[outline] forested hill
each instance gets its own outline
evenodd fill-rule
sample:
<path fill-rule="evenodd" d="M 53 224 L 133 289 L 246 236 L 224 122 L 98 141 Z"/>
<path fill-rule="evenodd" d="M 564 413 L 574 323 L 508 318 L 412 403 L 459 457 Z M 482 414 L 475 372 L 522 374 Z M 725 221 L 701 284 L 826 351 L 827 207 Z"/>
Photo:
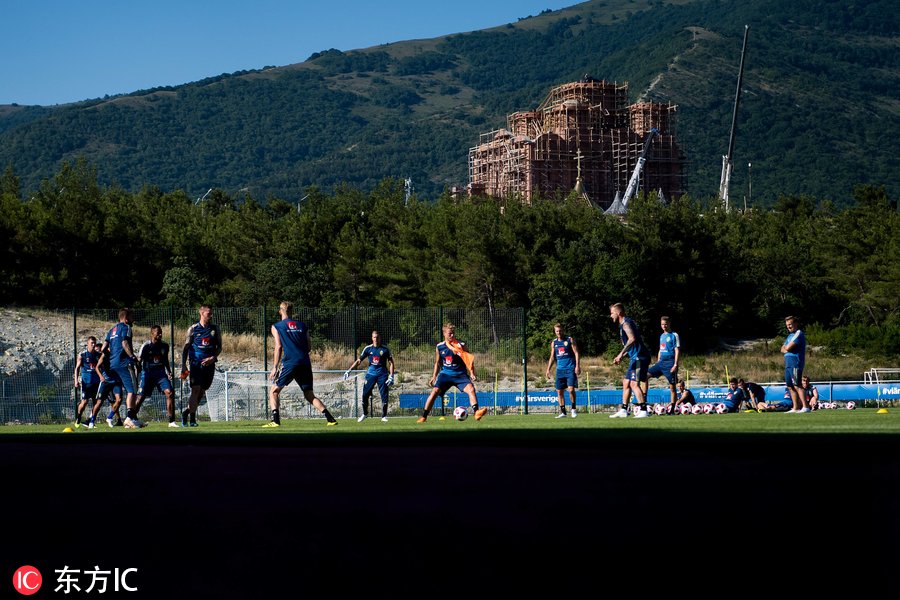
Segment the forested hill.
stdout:
<path fill-rule="evenodd" d="M 448 187 L 467 183 L 467 150 L 478 142 L 479 133 L 505 126 L 507 112 L 536 108 L 552 86 L 587 75 L 630 84 L 630 100 L 671 101 L 679 106 L 676 132 L 689 157 L 689 192 L 699 200 L 714 195 L 728 141 L 744 24 L 751 26 L 734 158 L 732 196 L 739 200 L 749 193 L 752 204 L 772 205 L 780 194 L 805 195 L 846 204 L 856 183 L 883 185 L 892 199 L 900 196 L 900 166 L 892 140 L 900 133 L 900 22 L 894 1 L 764 0 L 593 0 L 559 11 L 548 12 L 489 30 L 393 44 L 349 52 L 323 51 L 298 64 L 222 75 L 182 86 L 155 89 L 57 107 L 0 107 L 0 167 L 11 165 L 26 194 L 59 171 L 61 164 L 81 156 L 96 167 L 100 182 L 136 191 L 147 185 L 200 197 L 208 188 L 265 199 L 299 200 L 311 184 L 325 190 L 341 182 L 370 190 L 384 177 L 411 178 L 419 196 L 432 200 Z"/>

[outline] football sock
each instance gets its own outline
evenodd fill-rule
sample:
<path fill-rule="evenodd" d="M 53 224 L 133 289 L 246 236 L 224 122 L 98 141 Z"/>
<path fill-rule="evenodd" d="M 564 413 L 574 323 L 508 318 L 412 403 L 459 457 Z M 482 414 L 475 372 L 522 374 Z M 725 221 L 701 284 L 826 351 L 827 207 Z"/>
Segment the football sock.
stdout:
<path fill-rule="evenodd" d="M 387 403 L 383 403 L 382 406 L 382 416 L 385 417 L 387 416 L 388 409 L 388 405 Z"/>
<path fill-rule="evenodd" d="M 335 422 L 335 419 L 327 408 L 323 411 L 323 412 L 328 422 Z"/>
<path fill-rule="evenodd" d="M 478 404 L 477 402 L 472 405 L 472 410 L 473 414 L 479 409 Z"/>
<path fill-rule="evenodd" d="M 280 417 L 279 410 L 275 408 L 272 412 L 272 422 L 273 422 L 280 425 Z"/>
<path fill-rule="evenodd" d="M 621 409 L 627 411 L 628 409 L 628 405 L 623 403 L 621 406 Z"/>
<path fill-rule="evenodd" d="M 126 411 L 126 418 L 128 418 L 135 419 L 136 417 L 135 410 L 132 408 L 128 408 Z"/>
<path fill-rule="evenodd" d="M 574 402 L 571 403 L 571 408 L 573 411 L 576 410 L 576 403 Z"/>
<path fill-rule="evenodd" d="M 189 409 L 185 409 L 182 413 L 182 424 L 187 424 L 187 421 L 189 413 Z"/>
<path fill-rule="evenodd" d="M 423 412 L 422 417 L 426 418 L 429 416 L 430 410 L 431 409 L 424 409 Z"/>
<path fill-rule="evenodd" d="M 643 411 L 646 412 L 647 410 L 647 406 L 646 402 L 642 403 L 639 403 L 638 406 L 639 411 Z"/>

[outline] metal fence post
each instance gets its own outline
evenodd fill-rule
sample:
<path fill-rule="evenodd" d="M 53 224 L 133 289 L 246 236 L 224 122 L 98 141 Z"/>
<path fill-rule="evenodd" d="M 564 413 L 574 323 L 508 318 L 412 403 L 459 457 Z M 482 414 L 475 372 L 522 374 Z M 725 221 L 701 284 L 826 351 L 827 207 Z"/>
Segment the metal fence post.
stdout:
<path fill-rule="evenodd" d="M 524 386 L 523 390 L 524 396 L 524 414 L 528 415 L 528 395 L 527 372 L 527 329 L 526 310 L 523 306 L 521 309 L 522 315 L 522 326 L 523 364 L 523 376 Z"/>

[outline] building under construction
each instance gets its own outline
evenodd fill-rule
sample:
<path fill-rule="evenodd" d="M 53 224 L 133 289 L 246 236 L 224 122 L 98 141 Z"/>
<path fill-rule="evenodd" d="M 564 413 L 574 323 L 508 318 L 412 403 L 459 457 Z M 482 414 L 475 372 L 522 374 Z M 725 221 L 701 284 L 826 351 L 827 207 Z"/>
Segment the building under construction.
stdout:
<path fill-rule="evenodd" d="M 669 200 L 685 192 L 684 157 L 672 133 L 672 123 L 676 106 L 669 103 L 640 102 L 631 105 L 627 103 L 627 86 L 586 77 L 579 81 L 554 87 L 536 110 L 509 114 L 507 128 L 481 134 L 479 145 L 469 150 L 469 194 L 509 199 L 516 198 L 529 204 L 536 194 L 545 197 L 568 194 L 574 190 L 593 204 L 605 209 L 624 191 L 641 155 L 646 135 L 653 129 L 657 130 L 650 147 L 640 177 L 640 190 L 659 191 Z"/>

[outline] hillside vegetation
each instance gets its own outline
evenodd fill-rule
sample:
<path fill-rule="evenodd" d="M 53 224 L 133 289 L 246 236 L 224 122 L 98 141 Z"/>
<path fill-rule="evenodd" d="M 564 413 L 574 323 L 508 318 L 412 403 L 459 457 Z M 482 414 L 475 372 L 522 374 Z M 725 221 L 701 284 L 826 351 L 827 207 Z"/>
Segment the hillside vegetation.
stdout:
<path fill-rule="evenodd" d="M 886 0 L 841 1 L 709 0 L 595 0 L 488 30 L 345 52 L 325 49 L 301 64 L 224 74 L 186 85 L 154 89 L 56 107 L 3 107 L 0 111 L 0 167 L 10 166 L 29 195 L 67 163 L 82 157 L 96 167 L 99 182 L 136 193 L 148 185 L 166 192 L 181 190 L 194 199 L 212 187 L 230 195 L 247 194 L 262 202 L 275 197 L 295 203 L 313 185 L 325 191 L 343 183 L 369 191 L 386 177 L 411 178 L 421 198 L 434 200 L 448 187 L 467 183 L 467 152 L 480 133 L 504 126 L 509 112 L 536 108 L 552 86 L 589 75 L 630 84 L 631 100 L 671 101 L 679 106 L 676 132 L 689 157 L 689 189 L 692 197 L 703 201 L 717 192 L 722 153 L 726 152 L 744 24 L 751 28 L 736 142 L 732 194 L 737 204 L 773 206 L 780 196 L 807 195 L 843 206 L 852 204 L 852 189 L 859 184 L 882 185 L 893 199 L 900 195 L 900 164 L 889 141 L 900 131 L 900 107 L 895 94 L 900 85 L 900 24 L 895 4 Z"/>

